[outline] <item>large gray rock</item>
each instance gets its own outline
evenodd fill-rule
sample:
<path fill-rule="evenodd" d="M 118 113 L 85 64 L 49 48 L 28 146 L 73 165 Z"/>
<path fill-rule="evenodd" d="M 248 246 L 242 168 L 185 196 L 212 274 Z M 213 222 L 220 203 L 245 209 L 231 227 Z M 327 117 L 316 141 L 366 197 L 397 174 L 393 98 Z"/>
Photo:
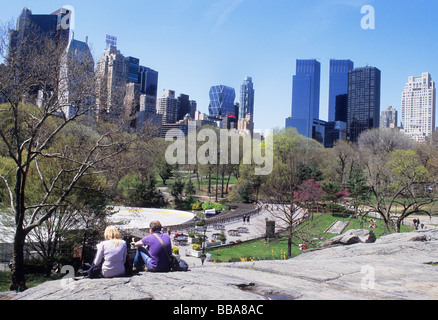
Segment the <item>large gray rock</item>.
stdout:
<path fill-rule="evenodd" d="M 144 273 L 128 278 L 106 279 L 91 280 L 87 279 L 68 283 L 64 280 L 48 282 L 19 294 L 14 298 L 18 300 L 131 300 L 139 299 L 170 300 L 252 300 L 265 299 L 267 295 L 279 295 L 293 299 L 432 299 L 438 299 L 438 267 L 432 262 L 438 262 L 438 229 L 402 234 L 387 235 L 373 243 L 360 243 L 347 246 L 337 246 L 305 253 L 293 259 L 285 261 L 267 261 L 221 264 L 208 264 L 203 267 L 196 267 L 188 272 L 160 273 Z"/>
<path fill-rule="evenodd" d="M 327 240 L 322 243 L 320 247 L 324 248 L 336 245 L 349 245 L 357 243 L 372 243 L 376 241 L 376 238 L 372 230 L 352 229 L 340 235 Z"/>

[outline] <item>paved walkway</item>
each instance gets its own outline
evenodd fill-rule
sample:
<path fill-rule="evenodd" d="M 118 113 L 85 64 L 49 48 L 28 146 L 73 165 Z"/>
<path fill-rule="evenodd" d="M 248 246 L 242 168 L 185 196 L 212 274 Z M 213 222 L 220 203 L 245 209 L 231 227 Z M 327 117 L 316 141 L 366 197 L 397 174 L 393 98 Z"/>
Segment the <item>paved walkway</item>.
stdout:
<path fill-rule="evenodd" d="M 281 216 L 279 211 L 274 206 L 274 211 L 272 213 L 265 209 L 261 209 L 260 213 L 251 216 L 249 223 L 243 221 L 243 219 L 223 224 L 225 228 L 225 234 L 227 238 L 226 243 L 237 240 L 246 241 L 262 237 L 266 234 L 266 220 L 275 221 L 276 232 L 286 229 L 286 223 L 279 218 L 274 216 L 274 214 Z M 181 258 L 188 263 L 190 267 L 197 267 L 202 266 L 202 262 L 200 258 L 189 256 L 186 255 L 186 251 L 190 253 L 192 244 L 188 244 L 182 246 L 176 245 L 179 249 Z M 211 241 L 213 234 L 221 232 L 213 228 L 213 225 L 209 225 L 205 233 L 207 237 L 207 242 Z M 232 236 L 228 235 L 228 230 L 235 230 L 240 227 L 245 227 L 249 231 L 245 233 L 241 233 L 237 236 Z M 305 210 L 301 210 L 296 218 L 302 218 Z M 205 260 L 204 265 L 212 264 L 213 263 Z M 173 232 L 178 230 L 173 230 L 171 236 L 173 241 Z M 185 230 L 183 234 L 187 234 Z"/>

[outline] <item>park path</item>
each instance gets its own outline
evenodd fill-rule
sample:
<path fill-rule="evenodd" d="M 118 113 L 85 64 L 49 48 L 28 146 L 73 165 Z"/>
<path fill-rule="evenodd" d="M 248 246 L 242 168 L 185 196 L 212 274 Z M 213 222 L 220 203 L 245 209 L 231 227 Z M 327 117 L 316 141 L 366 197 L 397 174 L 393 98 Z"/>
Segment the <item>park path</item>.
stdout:
<path fill-rule="evenodd" d="M 258 214 L 252 215 L 249 222 L 243 222 L 243 219 L 233 221 L 223 224 L 225 228 L 225 234 L 227 238 L 226 243 L 238 240 L 243 241 L 247 241 L 259 238 L 264 236 L 266 232 L 266 220 L 275 221 L 276 232 L 287 229 L 287 224 L 279 218 L 273 215 L 281 212 L 274 206 L 270 206 L 273 208 L 273 214 L 263 207 Z M 179 250 L 181 258 L 188 263 L 190 267 L 198 267 L 202 266 L 202 262 L 200 258 L 189 256 L 185 253 L 191 251 L 192 244 L 188 244 L 186 245 L 176 245 Z M 205 234 L 207 237 L 207 242 L 211 241 L 213 234 L 221 232 L 219 230 L 215 230 L 213 225 L 208 225 Z M 227 231 L 234 230 L 240 227 L 244 227 L 247 228 L 247 232 L 234 236 L 229 235 Z M 297 219 L 303 218 L 305 210 L 300 210 L 297 216 Z M 213 264 L 209 261 L 205 261 L 203 265 Z M 171 234 L 172 241 L 173 239 L 174 231 L 178 230 L 173 230 Z"/>

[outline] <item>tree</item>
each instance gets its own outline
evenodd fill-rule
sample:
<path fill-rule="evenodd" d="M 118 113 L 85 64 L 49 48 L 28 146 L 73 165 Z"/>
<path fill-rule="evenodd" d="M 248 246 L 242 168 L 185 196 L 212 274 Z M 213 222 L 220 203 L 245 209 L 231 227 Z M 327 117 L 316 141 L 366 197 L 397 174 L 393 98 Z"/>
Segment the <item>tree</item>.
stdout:
<path fill-rule="evenodd" d="M 170 187 L 170 192 L 173 197 L 174 197 L 176 206 L 179 207 L 182 201 L 182 196 L 184 188 L 184 182 L 180 179 L 178 177 Z"/>
<path fill-rule="evenodd" d="M 196 194 L 196 191 L 192 180 L 190 179 L 185 183 L 185 187 L 184 192 L 186 196 L 192 196 Z"/>
<path fill-rule="evenodd" d="M 430 215 L 430 213 L 424 208 L 435 201 L 435 197 L 433 192 L 427 192 L 426 187 L 431 184 L 429 174 L 425 167 L 420 164 L 419 158 L 415 151 L 409 150 L 397 150 L 392 152 L 388 155 L 388 159 L 384 162 L 378 161 L 374 158 L 368 160 L 366 167 L 368 180 L 372 197 L 367 203 L 370 208 L 381 216 L 389 232 L 400 232 L 401 222 L 412 214 L 419 214 L 424 213 Z M 398 213 L 394 213 L 396 206 L 400 209 Z"/>
<path fill-rule="evenodd" d="M 362 169 L 357 166 L 354 166 L 351 171 L 348 178 L 347 182 L 347 186 L 349 191 L 349 194 L 352 199 L 352 205 L 355 212 L 355 216 L 358 216 L 359 208 L 363 203 L 369 201 L 370 194 L 370 190 L 367 184 L 367 180 L 364 174 Z"/>
<path fill-rule="evenodd" d="M 10 171 L 0 173 L 0 177 L 7 191 L 9 207 L 15 217 L 15 229 L 11 283 L 10 290 L 16 290 L 20 285 L 25 288 L 24 261 L 24 248 L 26 239 L 30 232 L 70 205 L 73 192 L 83 177 L 104 172 L 104 163 L 125 150 L 127 141 L 122 140 L 120 126 L 107 126 L 105 131 L 102 127 L 95 131 L 77 122 L 83 119 L 91 119 L 90 115 L 94 113 L 94 79 L 89 72 L 92 61 L 70 59 L 67 73 L 65 67 L 65 49 L 57 45 L 56 41 L 42 38 L 36 34 L 25 35 L 18 47 L 7 47 L 7 32 L 2 35 L 0 52 L 4 54 L 6 63 L 0 75 L 0 96 L 6 103 L 0 106 L 0 148 L 2 157 L 12 159 L 13 167 Z M 38 187 L 42 190 L 32 198 L 30 192 L 32 174 L 38 178 Z M 74 81 L 74 92 L 64 84 Z M 28 103 L 36 101 L 39 96 L 38 106 Z M 67 109 L 74 109 L 73 116 Z M 69 143 L 58 143 L 67 139 Z"/>
<path fill-rule="evenodd" d="M 307 161 L 312 158 L 311 153 L 316 150 L 318 150 L 323 147 L 312 139 L 308 139 L 298 134 L 295 128 L 276 131 L 274 134 L 273 140 L 274 160 L 273 171 L 264 184 L 263 183 L 262 191 L 265 201 L 277 205 L 268 209 L 273 216 L 286 223 L 288 232 L 287 237 L 287 256 L 291 257 L 294 228 L 303 211 L 298 205 L 297 197 L 299 193 L 299 187 L 303 184 L 301 168 L 303 168 L 303 164 L 310 165 Z"/>

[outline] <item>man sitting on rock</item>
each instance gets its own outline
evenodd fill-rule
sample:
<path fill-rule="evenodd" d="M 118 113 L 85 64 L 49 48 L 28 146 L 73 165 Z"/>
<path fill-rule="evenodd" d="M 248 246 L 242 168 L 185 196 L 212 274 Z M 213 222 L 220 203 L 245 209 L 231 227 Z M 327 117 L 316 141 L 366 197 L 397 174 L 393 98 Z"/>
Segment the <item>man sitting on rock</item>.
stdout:
<path fill-rule="evenodd" d="M 169 261 L 169 257 L 172 253 L 171 241 L 168 234 L 162 232 L 162 224 L 158 221 L 152 221 L 150 224 L 149 235 L 145 237 L 141 240 L 135 243 L 137 250 L 133 265 L 138 271 L 142 271 L 146 268 L 148 271 L 161 272 L 166 272 L 170 271 Z"/>

